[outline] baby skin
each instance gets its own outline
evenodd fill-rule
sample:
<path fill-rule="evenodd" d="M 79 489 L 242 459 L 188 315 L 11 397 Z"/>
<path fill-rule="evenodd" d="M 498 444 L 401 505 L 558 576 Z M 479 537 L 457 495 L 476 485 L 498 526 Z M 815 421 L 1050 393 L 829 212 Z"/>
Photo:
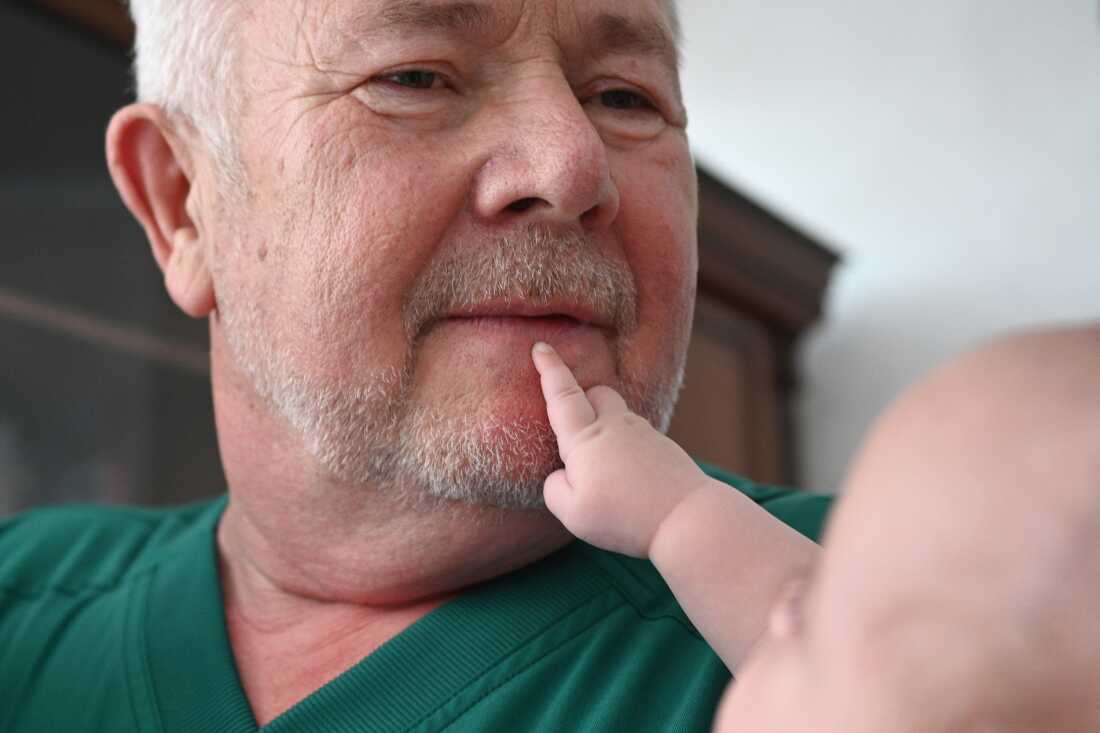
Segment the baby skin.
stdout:
<path fill-rule="evenodd" d="M 1013 335 L 952 361 L 906 392 L 877 422 L 854 463 L 828 527 L 821 556 L 764 526 L 730 488 L 701 479 L 686 454 L 635 416 L 604 386 L 581 392 L 552 352 L 533 352 L 566 468 L 546 481 L 546 504 L 580 538 L 613 551 L 649 556 L 709 643 L 736 673 L 714 722 L 716 733 L 819 731 L 823 733 L 1055 733 L 1100 731 L 1100 633 L 1094 620 L 1100 616 L 1100 342 L 1100 328 L 1091 326 Z M 773 558 L 752 545 L 761 539 L 783 550 L 778 571 L 761 571 Z M 747 616 L 738 584 L 759 589 Z"/>
<path fill-rule="evenodd" d="M 689 618 L 730 670 L 736 670 L 765 627 L 770 607 L 785 585 L 809 572 L 820 550 L 815 543 L 777 521 L 740 492 L 705 475 L 683 449 L 630 410 L 619 393 L 604 385 L 582 390 L 571 371 L 551 346 L 540 343 L 531 352 L 541 379 L 550 424 L 556 435 L 564 467 L 549 476 L 544 485 L 546 506 L 576 537 L 608 551 L 649 559 L 663 576 Z"/>

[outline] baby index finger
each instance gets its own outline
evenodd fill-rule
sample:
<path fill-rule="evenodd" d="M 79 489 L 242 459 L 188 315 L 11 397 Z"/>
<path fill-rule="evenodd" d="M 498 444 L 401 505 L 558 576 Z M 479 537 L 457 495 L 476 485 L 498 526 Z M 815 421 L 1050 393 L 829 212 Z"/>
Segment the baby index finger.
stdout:
<path fill-rule="evenodd" d="M 535 345 L 532 350 L 532 357 L 539 373 L 542 391 L 547 404 L 547 410 L 550 424 L 559 440 L 559 447 L 564 457 L 569 439 L 578 432 L 595 422 L 596 414 L 583 389 L 581 389 L 572 372 L 553 348 L 541 342 Z"/>

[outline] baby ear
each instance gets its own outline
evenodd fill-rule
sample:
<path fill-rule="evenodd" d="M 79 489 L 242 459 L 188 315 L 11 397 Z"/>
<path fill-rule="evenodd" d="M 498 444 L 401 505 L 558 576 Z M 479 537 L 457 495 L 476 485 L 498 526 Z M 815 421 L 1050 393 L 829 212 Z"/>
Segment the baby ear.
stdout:
<path fill-rule="evenodd" d="M 164 275 L 166 288 L 171 298 L 182 311 L 195 318 L 206 317 L 215 307 L 213 283 L 206 257 L 207 245 L 186 207 L 192 191 L 193 169 L 189 162 L 187 144 L 178 135 L 162 109 L 154 105 L 141 103 L 127 106 L 117 112 L 109 124 L 106 142 L 108 166 L 113 180 L 126 206 L 144 229 L 156 260 Z"/>
<path fill-rule="evenodd" d="M 800 634 L 802 629 L 805 598 L 808 580 L 804 575 L 787 581 L 778 593 L 769 614 L 768 625 L 768 631 L 774 637 L 780 639 L 791 638 Z"/>

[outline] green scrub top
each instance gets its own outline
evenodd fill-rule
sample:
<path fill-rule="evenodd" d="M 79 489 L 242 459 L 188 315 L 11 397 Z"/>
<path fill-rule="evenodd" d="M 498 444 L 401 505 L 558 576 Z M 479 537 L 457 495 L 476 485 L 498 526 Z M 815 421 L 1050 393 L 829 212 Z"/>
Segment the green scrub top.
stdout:
<path fill-rule="evenodd" d="M 708 731 L 719 698 L 731 675 L 694 629 L 651 564 L 574 542 L 536 563 L 474 587 L 425 616 L 263 728 L 272 733 L 319 731 L 370 733 L 423 732 Z M 167 511 L 86 506 L 35 510 L 0 522 L 0 732 L 244 732 L 258 730 L 238 676 L 227 634 L 215 547 L 215 528 L 227 497 Z M 787 524 L 816 540 L 831 501 L 830 497 L 770 489 L 704 466 L 708 473 L 738 488 Z"/>

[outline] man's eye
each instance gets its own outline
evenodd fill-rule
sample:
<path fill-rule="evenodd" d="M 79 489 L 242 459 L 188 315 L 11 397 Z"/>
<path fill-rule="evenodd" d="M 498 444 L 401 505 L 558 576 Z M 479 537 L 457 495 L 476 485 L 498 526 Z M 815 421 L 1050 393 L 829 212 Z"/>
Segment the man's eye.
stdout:
<path fill-rule="evenodd" d="M 629 90 L 620 89 L 618 90 L 610 90 L 600 94 L 600 99 L 601 103 L 610 108 L 624 110 L 649 109 L 655 109 L 654 105 L 644 96 L 640 94 Z"/>
<path fill-rule="evenodd" d="M 627 88 L 611 88 L 604 91 L 595 90 L 584 97 L 584 105 L 593 122 L 598 125 L 599 129 L 619 140 L 649 140 L 660 134 L 668 125 L 668 121 L 663 111 L 653 99 L 644 93 Z"/>
<path fill-rule="evenodd" d="M 378 77 L 379 80 L 397 86 L 412 89 L 426 90 L 436 88 L 437 84 L 442 81 L 441 75 L 437 73 L 423 70 L 409 70 L 394 72 Z"/>

